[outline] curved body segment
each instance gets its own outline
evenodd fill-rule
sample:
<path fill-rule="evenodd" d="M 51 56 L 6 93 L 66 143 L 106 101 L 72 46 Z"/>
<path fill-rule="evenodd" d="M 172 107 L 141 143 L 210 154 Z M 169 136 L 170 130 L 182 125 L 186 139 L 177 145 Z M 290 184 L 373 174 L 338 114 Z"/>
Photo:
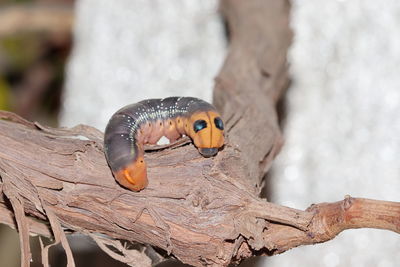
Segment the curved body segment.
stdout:
<path fill-rule="evenodd" d="M 146 164 L 144 160 L 144 144 L 156 144 L 161 137 L 165 136 L 172 142 L 178 139 L 183 135 L 189 136 L 193 141 L 195 145 L 203 156 L 208 157 L 215 155 L 220 147 L 224 145 L 224 126 L 221 118 L 215 107 L 203 100 L 191 97 L 168 97 L 170 98 L 144 100 L 140 102 L 123 107 L 114 114 L 109 121 L 105 131 L 104 141 L 105 153 L 107 161 L 117 181 L 123 186 L 135 191 L 145 188 L 148 182 L 147 175 Z"/>

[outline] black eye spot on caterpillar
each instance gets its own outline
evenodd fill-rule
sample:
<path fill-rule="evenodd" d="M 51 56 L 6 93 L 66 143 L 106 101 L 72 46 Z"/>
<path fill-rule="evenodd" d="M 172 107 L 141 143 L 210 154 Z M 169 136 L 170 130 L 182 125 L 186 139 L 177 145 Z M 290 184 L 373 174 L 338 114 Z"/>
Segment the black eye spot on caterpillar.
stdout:
<path fill-rule="evenodd" d="M 216 128 L 221 129 L 219 130 L 224 130 L 224 127 L 222 119 L 220 117 L 216 117 L 214 120 L 214 121 Z"/>
<path fill-rule="evenodd" d="M 214 106 L 200 99 L 189 97 L 171 97 L 163 99 L 150 99 L 126 106 L 116 112 L 109 121 L 105 131 L 104 141 L 105 153 L 107 161 L 117 181 L 123 186 L 135 191 L 139 191 L 146 187 L 148 182 L 146 164 L 144 160 L 144 144 L 156 144 L 161 137 L 166 136 L 172 142 L 178 139 L 183 135 L 189 136 L 202 155 L 206 157 L 214 156 L 223 145 L 224 141 L 223 122 Z"/>
<path fill-rule="evenodd" d="M 193 128 L 195 132 L 196 133 L 201 130 L 207 127 L 207 122 L 204 120 L 198 120 L 194 122 L 193 127 Z"/>

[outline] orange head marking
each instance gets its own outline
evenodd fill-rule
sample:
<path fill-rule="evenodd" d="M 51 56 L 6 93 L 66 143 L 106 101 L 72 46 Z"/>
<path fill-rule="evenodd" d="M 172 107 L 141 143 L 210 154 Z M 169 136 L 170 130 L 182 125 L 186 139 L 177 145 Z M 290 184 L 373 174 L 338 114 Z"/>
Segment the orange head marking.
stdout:
<path fill-rule="evenodd" d="M 188 134 L 192 139 L 195 145 L 203 156 L 208 157 L 215 155 L 218 151 L 219 148 L 223 146 L 224 142 L 224 126 L 222 120 L 220 116 L 217 112 L 213 111 L 208 111 L 206 112 L 197 112 L 192 115 L 189 120 L 189 126 L 187 130 Z"/>
<path fill-rule="evenodd" d="M 115 176 L 118 182 L 125 187 L 135 191 L 139 191 L 146 187 L 148 183 L 147 174 L 147 170 L 146 164 L 144 161 L 143 157 L 138 157 L 138 159 L 116 173 Z"/>

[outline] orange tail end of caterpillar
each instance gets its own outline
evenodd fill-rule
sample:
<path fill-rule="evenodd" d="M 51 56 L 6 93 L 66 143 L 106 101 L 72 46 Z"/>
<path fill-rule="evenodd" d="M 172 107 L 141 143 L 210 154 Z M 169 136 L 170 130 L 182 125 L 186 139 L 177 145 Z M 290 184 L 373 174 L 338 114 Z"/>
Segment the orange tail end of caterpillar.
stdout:
<path fill-rule="evenodd" d="M 134 191 L 139 191 L 145 188 L 148 184 L 146 163 L 144 162 L 143 158 L 138 158 L 136 161 L 117 172 L 114 175 L 117 181 L 123 186 Z"/>

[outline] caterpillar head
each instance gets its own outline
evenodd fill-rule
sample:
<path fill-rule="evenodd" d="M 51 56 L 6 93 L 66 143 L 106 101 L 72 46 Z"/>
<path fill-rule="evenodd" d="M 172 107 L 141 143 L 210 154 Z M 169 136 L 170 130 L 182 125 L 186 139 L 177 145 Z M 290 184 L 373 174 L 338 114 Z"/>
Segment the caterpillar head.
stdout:
<path fill-rule="evenodd" d="M 220 116 L 217 112 L 213 111 L 203 111 L 194 113 L 190 118 L 186 131 L 191 138 L 201 154 L 206 157 L 214 156 L 218 151 L 219 148 L 223 146 L 224 142 L 224 125 L 222 120 Z"/>

